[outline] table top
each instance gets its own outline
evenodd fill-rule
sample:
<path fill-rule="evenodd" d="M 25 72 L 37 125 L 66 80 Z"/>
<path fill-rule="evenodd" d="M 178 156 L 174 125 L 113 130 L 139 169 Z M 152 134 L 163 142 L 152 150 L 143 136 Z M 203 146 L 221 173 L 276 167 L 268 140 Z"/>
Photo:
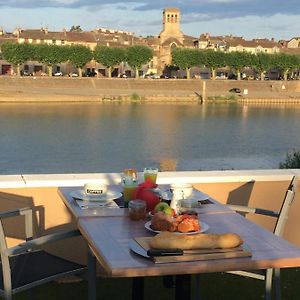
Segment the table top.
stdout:
<path fill-rule="evenodd" d="M 62 199 L 71 212 L 78 220 L 78 226 L 82 234 L 88 242 L 94 254 L 102 266 L 106 276 L 115 277 L 125 277 L 188 274 L 240 270 L 263 269 L 277 267 L 277 268 L 296 267 L 300 266 L 300 249 L 267 231 L 214 200 L 210 199 L 213 204 L 202 205 L 198 210 L 199 220 L 209 225 L 208 233 L 218 233 L 233 232 L 239 234 L 250 249 L 252 257 L 183 262 L 156 264 L 149 259 L 140 256 L 131 251 L 129 247 L 130 241 L 137 237 L 153 236 L 154 234 L 144 227 L 146 220 L 132 221 L 128 216 L 128 210 L 123 208 L 115 208 L 81 209 L 69 193 L 76 188 L 58 188 Z M 120 186 L 111 186 L 120 192 Z"/>
<path fill-rule="evenodd" d="M 160 264 L 156 264 L 149 259 L 140 256 L 131 251 L 129 247 L 130 241 L 136 237 L 142 237 L 151 236 L 155 235 L 144 227 L 145 221 L 131 221 L 128 216 L 122 217 L 88 218 L 79 218 L 78 225 L 82 234 L 88 241 L 92 250 L 104 269 L 107 276 L 118 277 L 151 276 L 157 275 L 180 274 L 188 274 L 252 269 L 263 269 L 273 267 L 283 268 L 300 266 L 300 248 L 296 247 L 249 221 L 237 213 L 218 213 L 214 214 L 202 214 L 199 219 L 210 226 L 208 233 L 217 233 L 234 232 L 240 235 L 252 253 L 252 257 L 211 260 Z"/>

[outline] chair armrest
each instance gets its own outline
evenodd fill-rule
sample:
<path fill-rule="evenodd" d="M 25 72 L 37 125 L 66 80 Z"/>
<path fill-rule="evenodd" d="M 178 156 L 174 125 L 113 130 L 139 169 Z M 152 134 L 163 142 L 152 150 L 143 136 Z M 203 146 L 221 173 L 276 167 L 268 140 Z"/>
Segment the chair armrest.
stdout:
<path fill-rule="evenodd" d="M 6 218 L 18 216 L 29 214 L 31 214 L 32 213 L 32 209 L 29 207 L 23 207 L 25 208 L 20 208 L 3 212 L 0 212 L 0 219 L 2 218 Z"/>
<path fill-rule="evenodd" d="M 278 217 L 279 215 L 279 213 L 274 211 L 264 209 L 248 207 L 247 206 L 235 205 L 227 204 L 228 207 L 235 211 L 239 212 L 250 213 L 263 215 L 273 217 Z"/>
<path fill-rule="evenodd" d="M 9 255 L 13 255 L 20 254 L 33 249 L 37 248 L 42 245 L 48 243 L 53 242 L 64 239 L 77 236 L 80 236 L 81 234 L 79 230 L 70 230 L 68 231 L 60 232 L 47 235 L 37 238 L 21 243 L 17 246 L 11 247 L 6 250 L 8 256 Z"/>

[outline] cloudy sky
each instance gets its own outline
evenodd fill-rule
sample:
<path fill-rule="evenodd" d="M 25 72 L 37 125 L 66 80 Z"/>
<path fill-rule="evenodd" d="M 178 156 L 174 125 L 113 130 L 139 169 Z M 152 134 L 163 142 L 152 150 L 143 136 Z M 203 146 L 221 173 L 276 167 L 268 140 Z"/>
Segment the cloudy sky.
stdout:
<path fill-rule="evenodd" d="M 0 25 L 5 31 L 10 32 L 17 27 L 21 27 L 25 29 L 47 27 L 52 31 L 60 31 L 64 28 L 70 29 L 72 25 L 80 25 L 82 29 L 87 31 L 99 27 L 109 28 L 130 31 L 140 36 L 158 35 L 162 28 L 162 10 L 166 7 L 178 7 L 181 12 L 181 28 L 183 33 L 197 38 L 201 33 L 208 32 L 214 35 L 224 35 L 231 34 L 245 37 L 246 39 L 261 38 L 289 39 L 296 36 L 300 37 L 300 0 L 174 0 L 151 0 L 127 1 L 109 0 L 105 1 L 97 0 L 0 0 L 0 6 L 1 12 Z"/>

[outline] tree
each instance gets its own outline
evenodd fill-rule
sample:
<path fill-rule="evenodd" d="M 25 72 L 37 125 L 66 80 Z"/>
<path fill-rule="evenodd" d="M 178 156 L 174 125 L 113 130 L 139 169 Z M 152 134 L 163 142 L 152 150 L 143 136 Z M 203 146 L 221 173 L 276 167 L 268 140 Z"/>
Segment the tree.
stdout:
<path fill-rule="evenodd" d="M 236 70 L 237 79 L 240 80 L 241 78 L 241 72 L 243 68 L 247 66 L 251 66 L 251 65 L 253 61 L 252 56 L 252 54 L 241 52 L 229 52 L 231 53 L 226 53 L 226 57 L 225 55 L 226 60 L 226 64 L 230 67 Z"/>
<path fill-rule="evenodd" d="M 69 47 L 68 48 L 67 55 L 69 62 L 75 66 L 78 70 L 79 77 L 82 77 L 82 69 L 87 63 L 93 59 L 93 53 L 90 48 L 87 47 L 82 45 L 73 45 Z"/>
<path fill-rule="evenodd" d="M 2 54 L 5 60 L 12 64 L 16 69 L 17 73 L 17 77 L 21 75 L 20 69 L 20 65 L 31 59 L 33 57 L 33 53 L 32 48 L 30 44 L 21 44 L 9 42 L 5 42 L 1 47 Z"/>
<path fill-rule="evenodd" d="M 70 30 L 70 32 L 81 32 L 84 30 L 82 30 L 80 25 L 76 25 L 76 26 L 73 25 Z"/>
<path fill-rule="evenodd" d="M 103 65 L 108 68 L 108 77 L 111 78 L 112 69 L 113 67 L 118 65 L 125 60 L 126 56 L 126 51 L 122 48 L 111 47 L 98 45 L 95 49 L 94 52 L 94 58 L 97 62 L 102 64 Z"/>
<path fill-rule="evenodd" d="M 285 162 L 283 162 L 279 164 L 279 168 L 284 169 L 299 169 L 300 167 L 300 151 L 298 150 L 292 150 L 294 151 L 290 151 L 286 154 L 286 158 Z"/>
<path fill-rule="evenodd" d="M 52 73 L 53 65 L 62 63 L 63 62 L 67 61 L 66 49 L 65 46 L 52 45 L 42 44 L 36 44 L 38 45 L 34 45 L 34 58 L 40 62 L 47 65 L 48 69 L 48 75 L 52 77 Z"/>
<path fill-rule="evenodd" d="M 176 49 L 173 49 L 171 54 L 172 56 L 172 64 L 177 66 L 181 69 L 185 69 L 186 73 L 187 79 L 190 79 L 190 71 L 192 67 L 197 65 L 200 61 L 200 55 L 198 55 L 198 50 L 192 49 L 178 48 L 174 48 Z"/>
<path fill-rule="evenodd" d="M 272 55 L 270 54 L 262 53 L 258 53 L 258 54 L 254 56 L 254 64 L 253 64 L 256 69 L 260 74 L 260 79 L 263 80 L 267 71 L 271 68 L 273 64 Z"/>
<path fill-rule="evenodd" d="M 138 78 L 139 76 L 139 69 L 145 64 L 146 64 L 152 59 L 153 55 L 152 49 L 146 46 L 140 45 L 137 45 L 133 46 L 129 46 L 126 51 L 126 60 L 129 65 L 134 69 L 135 69 L 135 77 Z"/>
<path fill-rule="evenodd" d="M 297 56 L 293 55 L 289 55 L 284 53 L 279 53 L 281 54 L 274 54 L 273 59 L 273 65 L 277 67 L 282 71 L 284 80 L 287 80 L 288 74 L 293 68 L 298 66 L 298 60 Z"/>
<path fill-rule="evenodd" d="M 225 67 L 226 65 L 225 55 L 224 52 L 211 50 L 207 50 L 203 53 L 205 54 L 205 58 L 206 66 L 210 68 L 213 81 L 216 77 L 216 69 L 218 68 Z"/>

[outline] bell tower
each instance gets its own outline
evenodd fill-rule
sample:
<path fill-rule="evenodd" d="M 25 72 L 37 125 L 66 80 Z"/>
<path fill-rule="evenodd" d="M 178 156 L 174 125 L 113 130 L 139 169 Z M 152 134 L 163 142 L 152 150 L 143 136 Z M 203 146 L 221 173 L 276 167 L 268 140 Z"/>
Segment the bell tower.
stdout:
<path fill-rule="evenodd" d="M 160 34 L 161 43 L 162 43 L 166 40 L 171 37 L 176 39 L 181 43 L 183 43 L 183 35 L 181 31 L 180 30 L 180 12 L 178 8 L 165 8 L 163 11 L 163 29 Z"/>

